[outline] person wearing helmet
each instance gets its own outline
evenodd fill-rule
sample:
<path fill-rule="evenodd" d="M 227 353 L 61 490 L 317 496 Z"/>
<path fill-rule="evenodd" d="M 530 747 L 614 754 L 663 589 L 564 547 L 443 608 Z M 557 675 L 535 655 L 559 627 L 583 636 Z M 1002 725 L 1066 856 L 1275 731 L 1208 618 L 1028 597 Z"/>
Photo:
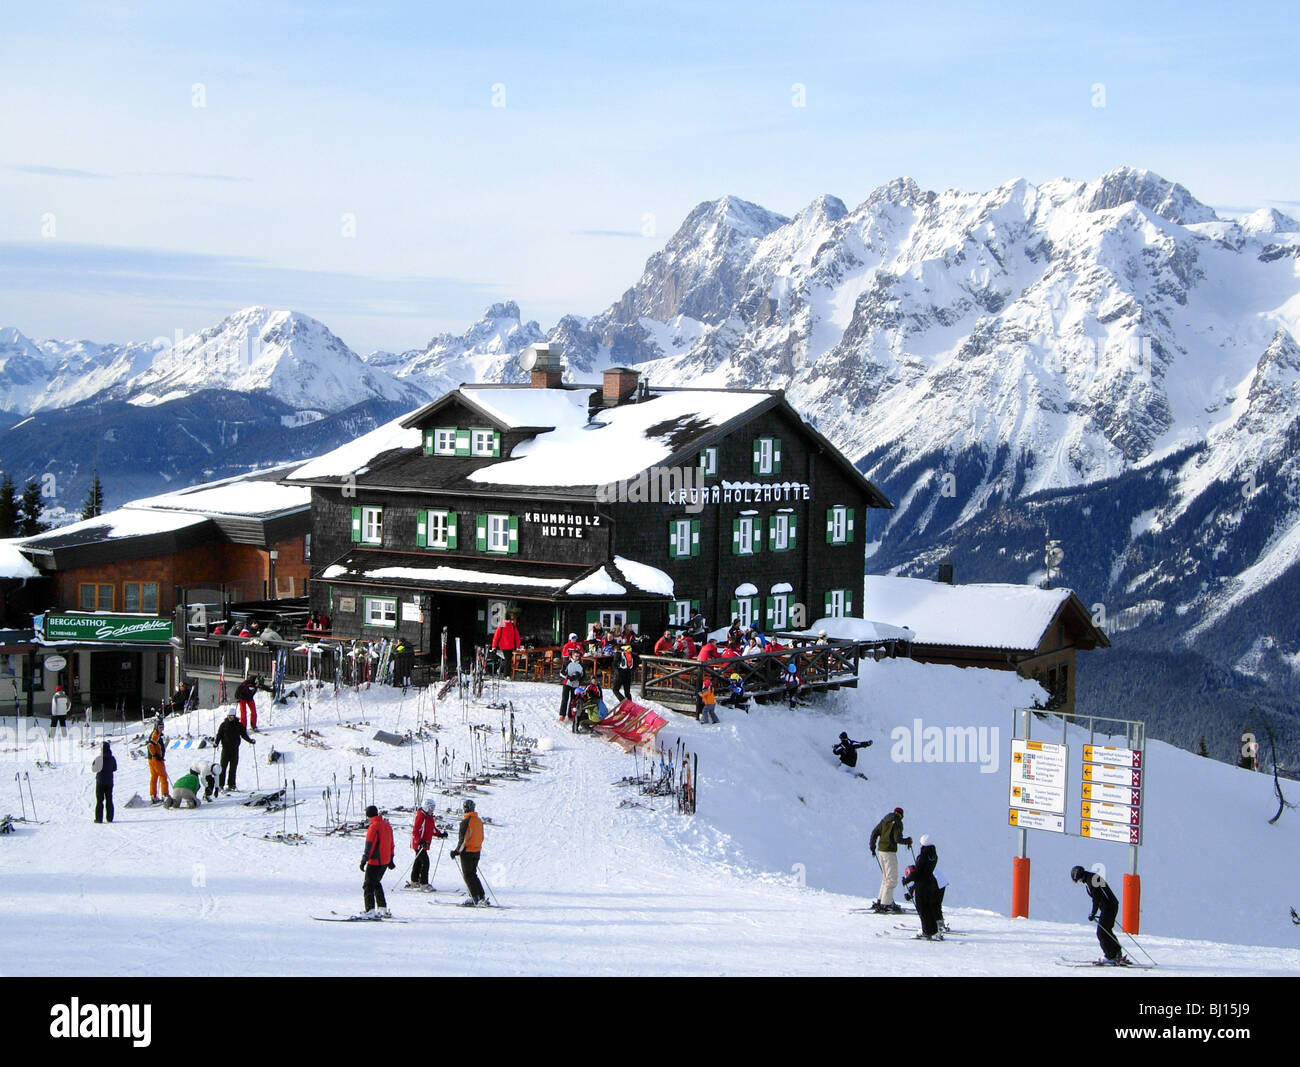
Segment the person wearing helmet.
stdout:
<path fill-rule="evenodd" d="M 801 697 L 803 686 L 802 678 L 795 663 L 791 661 L 786 666 L 784 680 L 790 708 L 793 709 L 797 704 L 802 703 Z"/>
<path fill-rule="evenodd" d="M 227 791 L 237 790 L 236 778 L 241 740 L 255 745 L 256 743 L 249 735 L 246 727 L 236 716 L 235 712 L 231 711 L 217 729 L 215 741 L 220 750 L 220 788 Z"/>
<path fill-rule="evenodd" d="M 391 824 L 381 816 L 376 806 L 369 805 L 365 813 L 369 821 L 360 868 L 366 875 L 362 886 L 366 918 L 378 919 L 391 917 L 381 883 L 384 872 L 395 868 L 393 832 Z"/>
<path fill-rule="evenodd" d="M 706 677 L 701 683 L 701 688 L 697 694 L 696 701 L 697 718 L 699 722 L 706 724 L 718 724 L 719 720 L 715 712 L 716 696 L 712 688 L 712 681 Z"/>
<path fill-rule="evenodd" d="M 72 702 L 61 685 L 56 685 L 55 691 L 51 704 L 51 715 L 50 738 L 53 739 L 55 730 L 61 728 L 64 736 L 68 736 L 66 720 L 72 706 Z"/>
<path fill-rule="evenodd" d="M 169 796 L 170 786 L 165 766 L 166 739 L 161 715 L 156 721 L 146 746 L 146 753 L 150 776 L 150 785 L 151 803 L 155 804 L 163 802 Z M 162 797 L 158 796 L 160 784 Z"/>
<path fill-rule="evenodd" d="M 898 858 L 897 853 L 899 844 L 912 845 L 912 838 L 903 836 L 903 809 L 898 807 L 885 815 L 870 834 L 869 847 L 872 855 L 877 858 L 883 876 L 878 896 L 870 909 L 875 912 L 902 912 L 901 907 L 896 904 L 893 897 L 899 878 Z"/>
<path fill-rule="evenodd" d="M 846 732 L 841 732 L 838 742 L 833 747 L 832 752 L 839 758 L 841 766 L 849 770 L 856 768 L 857 764 L 857 750 L 871 746 L 873 742 L 869 739 L 865 741 L 855 741 L 849 738 Z"/>
<path fill-rule="evenodd" d="M 163 802 L 166 809 L 185 807 L 196 809 L 200 804 L 198 793 L 201 787 L 199 773 L 202 769 L 200 764 L 198 772 L 192 767 L 188 773 L 179 778 L 172 784 L 170 793 Z"/>
<path fill-rule="evenodd" d="M 612 691 L 615 697 L 624 700 L 631 701 L 631 686 L 636 661 L 631 642 L 624 642 L 618 650 L 615 656 L 614 679 L 612 685 Z"/>
<path fill-rule="evenodd" d="M 915 863 L 903 879 L 903 884 L 912 886 L 917 911 L 921 924 L 921 933 L 917 936 L 927 940 L 943 939 L 938 927 L 937 901 L 939 889 L 935 873 L 937 866 L 937 850 L 929 835 L 923 835 L 920 840 L 920 850 L 917 854 Z"/>
<path fill-rule="evenodd" d="M 450 852 L 453 859 L 459 859 L 463 877 L 469 896 L 462 906 L 489 905 L 482 885 L 477 875 L 483 840 L 483 825 L 473 800 L 467 799 L 462 804 L 463 816 L 459 828 L 457 847 Z"/>
<path fill-rule="evenodd" d="M 1119 901 L 1101 873 L 1087 870 L 1081 866 L 1076 865 L 1070 871 L 1072 882 L 1083 884 L 1091 900 L 1091 907 L 1088 921 L 1097 923 L 1097 937 L 1103 952 L 1105 962 L 1114 965 L 1121 965 L 1128 962 L 1114 933 L 1114 925 L 1119 909 Z"/>
<path fill-rule="evenodd" d="M 733 672 L 728 676 L 729 690 L 723 703 L 728 706 L 748 711 L 749 700 L 742 677 L 738 672 Z"/>
<path fill-rule="evenodd" d="M 416 812 L 412 829 L 411 846 L 416 854 L 411 873 L 410 887 L 429 888 L 429 849 L 433 838 L 446 838 L 446 832 L 439 829 L 435 821 L 435 804 L 433 798 L 426 798 L 421 807 Z"/>

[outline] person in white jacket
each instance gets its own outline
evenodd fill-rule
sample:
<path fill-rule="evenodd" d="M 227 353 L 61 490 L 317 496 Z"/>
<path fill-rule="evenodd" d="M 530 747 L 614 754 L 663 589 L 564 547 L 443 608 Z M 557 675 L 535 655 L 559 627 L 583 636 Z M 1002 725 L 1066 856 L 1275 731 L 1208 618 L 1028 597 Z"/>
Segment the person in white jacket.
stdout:
<path fill-rule="evenodd" d="M 61 685 L 56 688 L 51 704 L 51 716 L 50 737 L 53 738 L 56 729 L 62 728 L 65 737 L 68 736 L 67 724 L 66 719 L 72 708 L 71 700 Z"/>

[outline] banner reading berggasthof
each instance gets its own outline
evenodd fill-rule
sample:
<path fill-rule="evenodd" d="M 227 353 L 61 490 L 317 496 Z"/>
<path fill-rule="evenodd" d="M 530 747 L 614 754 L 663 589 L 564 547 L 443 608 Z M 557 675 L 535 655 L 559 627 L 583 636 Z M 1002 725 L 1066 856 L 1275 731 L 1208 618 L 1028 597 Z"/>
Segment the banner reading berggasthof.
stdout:
<path fill-rule="evenodd" d="M 67 641 L 121 643 L 168 644 L 174 634 L 171 619 L 140 616 L 58 614 L 46 614 L 44 621 L 43 637 L 47 641 Z"/>

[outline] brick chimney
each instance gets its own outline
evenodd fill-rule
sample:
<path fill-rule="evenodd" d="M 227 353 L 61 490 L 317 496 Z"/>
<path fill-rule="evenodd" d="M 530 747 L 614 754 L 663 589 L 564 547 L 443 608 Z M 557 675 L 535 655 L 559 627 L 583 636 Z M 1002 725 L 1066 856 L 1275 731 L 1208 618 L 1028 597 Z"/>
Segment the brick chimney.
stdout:
<path fill-rule="evenodd" d="M 611 367 L 603 372 L 602 404 L 607 407 L 615 406 L 630 399 L 635 392 L 640 378 L 640 372 L 626 367 Z"/>
<path fill-rule="evenodd" d="M 531 369 L 530 384 L 531 388 L 559 388 L 562 383 L 563 365 L 559 348 L 544 343 L 536 343 L 528 347 L 526 354 L 531 354 L 534 358 Z"/>

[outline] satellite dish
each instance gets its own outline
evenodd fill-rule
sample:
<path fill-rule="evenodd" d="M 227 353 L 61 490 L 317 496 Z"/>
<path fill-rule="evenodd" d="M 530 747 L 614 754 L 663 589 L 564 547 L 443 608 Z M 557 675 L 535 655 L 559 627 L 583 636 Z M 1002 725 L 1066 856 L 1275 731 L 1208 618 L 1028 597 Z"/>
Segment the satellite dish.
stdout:
<path fill-rule="evenodd" d="M 536 363 L 538 356 L 537 351 L 531 346 L 521 353 L 518 358 L 519 366 L 525 371 L 531 371 Z"/>

